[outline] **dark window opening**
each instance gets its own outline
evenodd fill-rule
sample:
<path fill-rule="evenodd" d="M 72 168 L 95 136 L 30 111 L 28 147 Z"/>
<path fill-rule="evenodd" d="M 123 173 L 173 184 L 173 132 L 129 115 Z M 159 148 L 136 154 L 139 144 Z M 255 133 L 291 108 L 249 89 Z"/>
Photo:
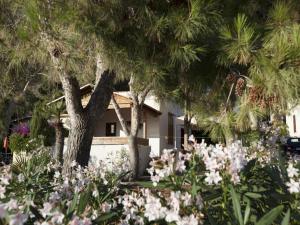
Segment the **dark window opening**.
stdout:
<path fill-rule="evenodd" d="M 294 133 L 296 133 L 296 117 L 297 116 L 293 115 L 293 123 Z"/>
<path fill-rule="evenodd" d="M 116 123 L 106 123 L 106 136 L 116 136 Z"/>

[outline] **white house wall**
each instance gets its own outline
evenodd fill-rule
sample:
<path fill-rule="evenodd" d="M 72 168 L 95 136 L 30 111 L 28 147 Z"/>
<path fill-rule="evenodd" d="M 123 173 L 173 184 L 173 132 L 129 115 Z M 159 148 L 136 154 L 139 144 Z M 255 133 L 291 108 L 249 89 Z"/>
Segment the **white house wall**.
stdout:
<path fill-rule="evenodd" d="M 116 136 L 125 137 L 126 137 L 118 118 L 115 112 L 115 110 L 107 110 L 104 115 L 102 119 L 97 123 L 96 128 L 94 135 L 96 137 L 105 137 L 106 135 L 106 123 L 116 123 Z M 131 110 L 129 109 L 121 109 L 121 112 L 124 117 L 124 118 L 126 121 L 130 121 L 131 119 Z M 140 129 L 138 135 L 138 137 L 143 137 L 143 133 L 142 129 Z"/>
<path fill-rule="evenodd" d="M 104 161 L 108 163 L 110 162 L 108 161 L 114 160 L 118 157 L 115 156 L 123 150 L 128 151 L 128 145 L 92 145 L 90 155 L 91 159 L 90 160 L 94 162 L 98 162 L 100 160 Z M 139 175 L 143 175 L 145 171 L 149 164 L 150 158 L 149 156 L 150 152 L 150 148 L 149 146 L 145 146 L 139 145 L 139 164 L 140 166 L 139 171 Z"/>
<path fill-rule="evenodd" d="M 289 114 L 287 115 L 286 116 L 286 123 L 288 127 L 290 137 L 300 137 L 300 105 L 297 105 L 297 106 L 291 109 Z M 294 129 L 294 115 L 295 117 L 295 130 Z M 296 130 L 296 133 L 295 131 Z"/>

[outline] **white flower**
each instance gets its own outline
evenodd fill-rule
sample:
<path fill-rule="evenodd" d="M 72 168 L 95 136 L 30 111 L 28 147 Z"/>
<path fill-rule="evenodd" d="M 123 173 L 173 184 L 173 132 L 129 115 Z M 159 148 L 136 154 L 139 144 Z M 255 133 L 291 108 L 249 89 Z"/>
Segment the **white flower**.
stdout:
<path fill-rule="evenodd" d="M 220 165 L 221 164 L 218 164 L 216 159 L 211 158 L 207 158 L 209 159 L 205 160 L 205 165 L 207 170 L 213 171 L 217 169 L 219 169 Z"/>
<path fill-rule="evenodd" d="M 91 225 L 92 223 L 90 219 L 89 218 L 85 218 L 81 221 L 80 225 Z"/>
<path fill-rule="evenodd" d="M 199 224 L 197 218 L 192 214 L 193 215 L 183 217 L 180 221 L 177 222 L 177 225 L 197 225 Z"/>
<path fill-rule="evenodd" d="M 206 175 L 205 181 L 210 185 L 214 184 L 218 184 L 222 179 L 218 171 L 217 172 L 213 171 L 209 172 L 204 174 Z"/>
<path fill-rule="evenodd" d="M 92 196 L 96 198 L 99 196 L 99 193 L 97 189 L 96 189 L 92 192 Z"/>
<path fill-rule="evenodd" d="M 9 185 L 9 182 L 11 178 L 11 176 L 7 175 L 9 176 L 1 177 L 1 183 L 5 185 Z"/>
<path fill-rule="evenodd" d="M 73 218 L 70 222 L 69 225 L 81 225 L 79 217 L 76 216 L 74 217 Z"/>
<path fill-rule="evenodd" d="M 6 211 L 4 205 L 0 205 L 0 219 L 4 218 L 6 214 Z"/>
<path fill-rule="evenodd" d="M 185 161 L 184 160 L 180 160 L 177 162 L 176 169 L 176 170 L 180 172 L 184 172 L 186 170 Z"/>
<path fill-rule="evenodd" d="M 47 217 L 45 216 L 50 215 L 52 214 L 51 211 L 53 207 L 52 204 L 51 204 L 48 202 L 47 202 L 43 204 L 43 209 L 40 210 L 42 215 L 44 216 L 42 217 Z"/>
<path fill-rule="evenodd" d="M 12 216 L 13 217 L 10 217 L 9 225 L 23 225 L 27 220 L 28 216 L 24 214 L 18 213 L 17 214 Z"/>
<path fill-rule="evenodd" d="M 6 209 L 11 210 L 19 208 L 18 207 L 17 200 L 13 199 L 10 200 L 10 201 L 5 204 Z"/>
<path fill-rule="evenodd" d="M 21 183 L 25 181 L 25 178 L 23 174 L 19 174 L 17 178 L 19 183 Z"/>
<path fill-rule="evenodd" d="M 51 219 L 51 222 L 55 224 L 63 224 L 63 220 L 65 216 L 65 215 L 61 213 L 56 211 L 56 213 L 55 211 Z"/>
<path fill-rule="evenodd" d="M 59 177 L 60 179 L 60 175 L 61 175 L 59 171 L 56 171 L 54 175 L 54 178 L 58 179 Z"/>
<path fill-rule="evenodd" d="M 5 194 L 6 190 L 5 186 L 1 186 L 0 184 L 0 199 L 3 198 L 5 198 Z"/>
<path fill-rule="evenodd" d="M 203 203 L 203 199 L 201 195 L 199 193 L 196 197 L 196 205 L 197 205 L 199 210 L 201 210 L 203 208 L 204 204 Z"/>
<path fill-rule="evenodd" d="M 165 221 L 167 222 L 171 222 L 178 221 L 180 218 L 180 216 L 179 216 L 177 211 L 171 210 L 167 210 L 166 213 Z"/>
<path fill-rule="evenodd" d="M 110 212 L 111 208 L 111 205 L 109 203 L 105 202 L 101 204 L 102 213 L 103 212 L 105 213 Z"/>
<path fill-rule="evenodd" d="M 70 166 L 72 167 L 76 167 L 77 166 L 77 162 L 75 160 L 73 161 L 72 162 Z"/>
<path fill-rule="evenodd" d="M 288 176 L 290 178 L 297 177 L 298 175 L 299 170 L 298 169 L 294 167 L 292 163 L 289 163 L 287 170 Z"/>
<path fill-rule="evenodd" d="M 178 192 L 171 192 L 168 203 L 169 203 L 170 206 L 173 211 L 178 212 L 179 212 L 180 208 L 180 195 L 181 195 L 180 191 L 176 191 Z"/>
<path fill-rule="evenodd" d="M 286 184 L 289 188 L 289 192 L 292 193 L 299 193 L 300 191 L 300 184 L 299 180 L 297 183 L 294 179 L 290 179 L 290 182 L 286 183 Z"/>
<path fill-rule="evenodd" d="M 59 193 L 56 191 L 51 193 L 50 194 L 49 201 L 54 203 L 60 201 L 61 197 Z"/>
<path fill-rule="evenodd" d="M 192 199 L 191 195 L 187 192 L 186 191 L 184 195 L 181 195 L 181 200 L 183 201 L 183 205 L 186 206 L 190 206 L 192 203 Z"/>
<path fill-rule="evenodd" d="M 163 218 L 165 215 L 166 209 L 163 207 L 162 206 L 159 199 L 154 197 L 150 195 L 146 198 L 145 211 L 144 216 L 148 218 L 149 221 L 154 221 Z"/>

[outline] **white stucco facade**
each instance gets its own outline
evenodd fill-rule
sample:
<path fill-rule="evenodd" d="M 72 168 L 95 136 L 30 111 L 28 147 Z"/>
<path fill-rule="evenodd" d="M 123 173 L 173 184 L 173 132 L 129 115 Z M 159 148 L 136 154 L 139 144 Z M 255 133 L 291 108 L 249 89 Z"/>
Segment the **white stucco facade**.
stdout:
<path fill-rule="evenodd" d="M 108 162 L 113 160 L 117 158 L 118 157 L 114 157 L 121 152 L 122 150 L 128 151 L 128 145 L 124 144 L 116 145 L 98 145 L 96 144 L 91 146 L 91 148 L 90 157 L 92 161 L 96 162 L 100 160 Z M 139 172 L 139 176 L 143 175 L 147 168 L 150 160 L 149 154 L 150 156 L 150 146 L 145 146 L 139 145 L 139 167 L 140 165 Z"/>
<path fill-rule="evenodd" d="M 291 108 L 289 113 L 286 116 L 286 123 L 288 127 L 289 135 L 292 137 L 300 137 L 300 105 L 298 105 Z"/>
<path fill-rule="evenodd" d="M 138 137 L 140 138 L 139 142 L 140 164 L 140 174 L 141 176 L 147 167 L 150 160 L 150 155 L 154 156 L 158 156 L 162 153 L 163 149 L 178 149 L 182 146 L 181 131 L 183 128 L 183 120 L 178 118 L 183 117 L 183 112 L 177 104 L 167 101 L 161 102 L 153 95 L 149 95 L 145 100 L 142 120 L 139 129 Z M 99 160 L 105 160 L 112 155 L 123 149 L 128 149 L 128 145 L 126 141 L 126 136 L 123 130 L 116 113 L 113 107 L 109 106 L 101 120 L 97 122 L 94 134 L 94 139 L 91 148 L 91 159 L 96 161 Z M 123 108 L 121 108 L 121 112 L 127 124 L 131 124 L 131 110 L 129 92 L 115 92 L 119 97 L 120 104 L 123 104 Z M 108 124 L 114 124 L 115 128 L 115 131 L 113 135 L 107 135 L 107 130 Z M 63 121 L 66 128 L 68 123 L 68 117 L 67 114 Z"/>

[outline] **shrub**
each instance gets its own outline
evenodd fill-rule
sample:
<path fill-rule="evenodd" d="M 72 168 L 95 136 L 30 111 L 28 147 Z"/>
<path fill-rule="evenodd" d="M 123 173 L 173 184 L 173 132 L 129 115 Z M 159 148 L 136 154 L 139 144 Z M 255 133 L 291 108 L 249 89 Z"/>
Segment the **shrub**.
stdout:
<path fill-rule="evenodd" d="M 21 135 L 22 134 L 16 133 L 14 133 L 10 136 L 9 141 L 9 146 L 13 153 L 26 152 L 39 148 L 41 145 L 42 147 L 42 137 L 31 139 L 30 137 Z"/>

